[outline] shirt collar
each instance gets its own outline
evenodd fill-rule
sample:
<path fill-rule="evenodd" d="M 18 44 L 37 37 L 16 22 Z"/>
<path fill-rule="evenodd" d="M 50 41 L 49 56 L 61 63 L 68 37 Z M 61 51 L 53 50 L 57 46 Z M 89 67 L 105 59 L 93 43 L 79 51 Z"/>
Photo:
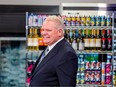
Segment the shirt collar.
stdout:
<path fill-rule="evenodd" d="M 49 46 L 48 45 L 49 51 L 59 42 L 63 39 L 65 38 L 63 37 L 61 38 L 56 42 L 53 44 Z"/>

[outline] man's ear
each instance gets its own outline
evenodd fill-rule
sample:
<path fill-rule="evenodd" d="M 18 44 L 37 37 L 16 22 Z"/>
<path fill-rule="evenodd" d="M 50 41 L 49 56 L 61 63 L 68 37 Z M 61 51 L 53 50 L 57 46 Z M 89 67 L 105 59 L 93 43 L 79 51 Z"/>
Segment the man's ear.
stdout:
<path fill-rule="evenodd" d="M 63 32 L 62 28 L 61 30 L 60 28 L 59 30 L 58 33 L 59 31 L 59 36 L 62 36 Z"/>

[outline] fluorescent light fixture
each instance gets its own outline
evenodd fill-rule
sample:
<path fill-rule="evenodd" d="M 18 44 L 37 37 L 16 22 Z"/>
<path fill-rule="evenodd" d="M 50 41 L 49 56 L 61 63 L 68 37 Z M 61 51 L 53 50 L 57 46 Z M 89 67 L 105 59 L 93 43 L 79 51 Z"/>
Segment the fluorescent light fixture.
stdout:
<path fill-rule="evenodd" d="M 98 3 L 98 7 L 107 7 L 107 4 L 105 3 Z"/>

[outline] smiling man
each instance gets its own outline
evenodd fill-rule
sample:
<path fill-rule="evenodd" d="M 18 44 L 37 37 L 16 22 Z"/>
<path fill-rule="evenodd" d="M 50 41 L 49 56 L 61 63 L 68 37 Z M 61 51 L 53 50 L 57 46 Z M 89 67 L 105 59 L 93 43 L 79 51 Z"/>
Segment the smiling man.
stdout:
<path fill-rule="evenodd" d="M 46 43 L 48 45 L 41 55 L 40 56 L 35 64 L 35 65 L 32 71 L 31 76 L 32 74 L 30 85 L 30 87 L 74 87 L 76 86 L 76 82 L 77 66 L 78 61 L 77 60 L 77 56 L 74 50 L 70 44 L 64 39 L 64 26 L 63 22 L 60 17 L 54 16 L 48 16 L 45 20 L 41 29 L 41 34 L 43 38 L 45 44 Z"/>

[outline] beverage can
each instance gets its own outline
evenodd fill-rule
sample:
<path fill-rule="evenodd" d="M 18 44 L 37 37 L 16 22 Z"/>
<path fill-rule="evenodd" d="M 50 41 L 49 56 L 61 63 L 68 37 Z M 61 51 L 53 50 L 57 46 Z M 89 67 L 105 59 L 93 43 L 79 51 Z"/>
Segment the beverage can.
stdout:
<path fill-rule="evenodd" d="M 101 77 L 100 73 L 96 73 L 95 78 L 96 78 L 96 82 L 100 82 L 101 81 Z"/>
<path fill-rule="evenodd" d="M 96 24 L 95 16 L 91 16 L 91 26 L 95 26 L 96 25 L 95 22 Z"/>
<path fill-rule="evenodd" d="M 86 62 L 86 70 L 89 71 L 90 71 L 91 67 L 91 66 L 90 62 Z"/>
<path fill-rule="evenodd" d="M 101 70 L 101 64 L 102 63 L 98 62 L 96 64 L 96 70 Z"/>
<path fill-rule="evenodd" d="M 84 26 L 85 26 L 86 22 L 86 18 L 87 17 L 83 16 L 81 18 L 81 25 Z"/>
<path fill-rule="evenodd" d="M 86 72 L 85 76 L 85 80 L 86 82 L 90 82 L 90 73 Z"/>
<path fill-rule="evenodd" d="M 81 79 L 81 84 L 84 84 L 85 82 L 85 77 L 84 73 L 81 73 L 80 79 L 81 77 L 80 81 Z"/>
<path fill-rule="evenodd" d="M 96 17 L 96 26 L 100 26 L 100 21 L 101 23 L 100 16 L 96 16 L 95 19 Z"/>
<path fill-rule="evenodd" d="M 84 62 L 85 61 L 81 62 L 81 72 L 84 72 L 85 70 L 85 63 Z"/>
<path fill-rule="evenodd" d="M 90 22 L 91 20 L 90 16 L 87 16 L 86 19 L 86 26 L 90 26 Z"/>
<path fill-rule="evenodd" d="M 96 70 L 96 64 L 98 64 L 94 61 L 92 62 L 91 63 L 91 68 L 93 71 Z"/>
<path fill-rule="evenodd" d="M 95 77 L 95 73 L 92 72 L 91 75 L 91 83 L 94 84 L 95 84 L 96 78 Z"/>
<path fill-rule="evenodd" d="M 76 21 L 75 25 L 78 26 L 80 26 L 81 22 L 81 20 L 80 16 L 76 16 Z"/>
<path fill-rule="evenodd" d="M 101 16 L 101 26 L 105 26 L 105 21 L 106 23 L 105 17 L 106 16 Z"/>
<path fill-rule="evenodd" d="M 106 22 L 107 26 L 111 26 L 111 17 L 109 16 L 107 16 Z"/>
<path fill-rule="evenodd" d="M 76 79 L 76 83 L 79 84 L 80 84 L 80 73 L 77 73 Z"/>
<path fill-rule="evenodd" d="M 71 26 L 75 26 L 76 22 L 75 24 L 76 19 L 74 15 L 72 16 L 71 17 Z"/>

